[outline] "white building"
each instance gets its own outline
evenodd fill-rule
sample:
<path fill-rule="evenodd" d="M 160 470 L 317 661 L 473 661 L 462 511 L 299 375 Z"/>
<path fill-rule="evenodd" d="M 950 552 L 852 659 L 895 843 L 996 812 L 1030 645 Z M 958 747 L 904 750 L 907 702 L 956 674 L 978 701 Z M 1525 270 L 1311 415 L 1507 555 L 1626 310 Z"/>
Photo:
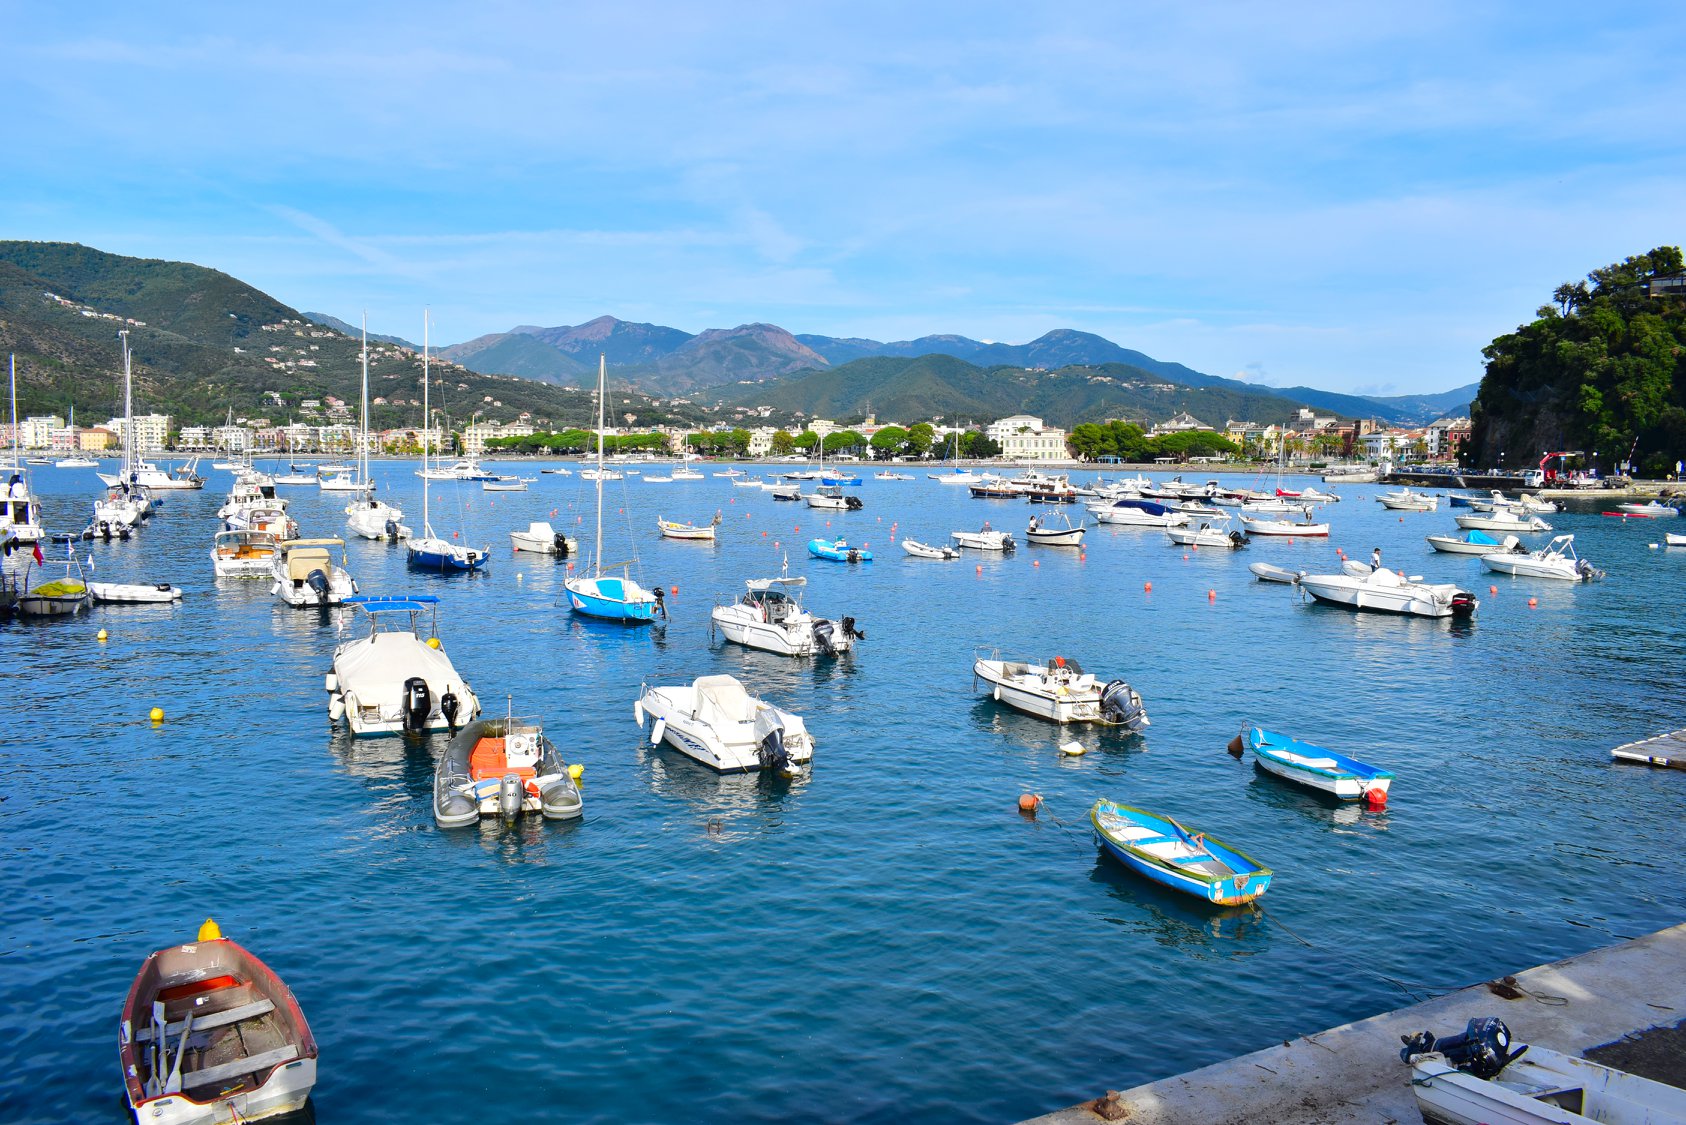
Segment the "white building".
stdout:
<path fill-rule="evenodd" d="M 751 458 L 762 458 L 771 454 L 774 435 L 778 432 L 776 428 L 768 426 L 761 426 L 750 431 L 751 437 L 747 452 Z"/>
<path fill-rule="evenodd" d="M 1041 417 L 1018 415 L 998 420 L 987 427 L 984 434 L 1001 447 L 1003 457 L 1009 460 L 1034 461 L 1061 461 L 1069 458 L 1065 430 L 1045 426 Z"/>
<path fill-rule="evenodd" d="M 52 432 L 65 428 L 65 420 L 55 415 L 48 416 L 31 416 L 18 424 L 19 442 L 23 447 L 31 449 L 45 449 L 51 445 Z"/>
<path fill-rule="evenodd" d="M 532 435 L 535 431 L 532 425 L 524 422 L 513 422 L 506 424 L 491 420 L 471 423 L 463 430 L 463 452 L 466 457 L 479 457 L 483 452 L 487 441 L 492 439 Z"/>
<path fill-rule="evenodd" d="M 132 436 L 127 432 L 125 419 L 113 418 L 106 423 L 105 428 L 118 434 L 123 445 L 141 452 L 163 450 L 167 442 L 171 416 L 158 413 L 134 417 L 134 431 Z"/>
<path fill-rule="evenodd" d="M 1149 432 L 1153 435 L 1209 430 L 1209 427 L 1186 412 L 1182 412 L 1175 415 L 1170 419 L 1153 427 Z"/>
<path fill-rule="evenodd" d="M 210 428 L 205 426 L 184 426 L 179 431 L 177 441 L 177 448 L 187 450 L 195 450 L 208 449 L 210 440 Z"/>

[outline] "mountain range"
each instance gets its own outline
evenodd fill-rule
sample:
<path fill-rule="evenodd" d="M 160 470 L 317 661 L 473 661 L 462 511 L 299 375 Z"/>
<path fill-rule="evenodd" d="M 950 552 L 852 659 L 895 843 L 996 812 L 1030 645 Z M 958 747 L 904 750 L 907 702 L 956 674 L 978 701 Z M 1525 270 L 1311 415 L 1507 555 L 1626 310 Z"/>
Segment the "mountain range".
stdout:
<path fill-rule="evenodd" d="M 725 385 L 750 381 L 781 389 L 791 385 L 826 391 L 807 413 L 823 412 L 820 401 L 856 405 L 872 396 L 839 394 L 835 381 L 807 379 L 815 371 L 852 371 L 851 364 L 864 359 L 946 356 L 986 369 L 1055 370 L 1073 367 L 1122 367 L 1188 388 L 1223 390 L 1246 398 L 1264 396 L 1347 417 L 1371 417 L 1392 425 L 1420 425 L 1449 414 L 1466 413 L 1478 387 L 1475 383 L 1439 394 L 1387 397 L 1349 395 L 1301 386 L 1278 388 L 1205 374 L 1179 363 L 1163 361 L 1087 332 L 1058 328 L 1026 344 L 1003 344 L 949 334 L 892 342 L 791 333 L 775 325 L 749 324 L 691 335 L 678 329 L 602 316 L 577 326 L 522 326 L 440 349 L 443 355 L 471 369 L 569 385 L 589 384 L 596 356 L 603 353 L 609 367 L 629 383 L 656 397 L 679 395 L 752 404 L 757 400 Z M 758 400 L 780 409 L 799 409 L 789 393 Z M 898 401 L 874 383 L 876 402 Z"/>

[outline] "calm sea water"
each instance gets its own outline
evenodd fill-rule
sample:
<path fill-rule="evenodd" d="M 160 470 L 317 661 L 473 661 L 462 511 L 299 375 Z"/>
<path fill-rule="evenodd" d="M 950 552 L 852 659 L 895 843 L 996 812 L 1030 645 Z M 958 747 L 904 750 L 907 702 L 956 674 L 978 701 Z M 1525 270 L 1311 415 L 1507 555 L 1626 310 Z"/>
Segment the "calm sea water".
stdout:
<path fill-rule="evenodd" d="M 189 938 L 207 914 L 278 970 L 299 997 L 322 1049 L 317 1115 L 329 1122 L 463 1122 L 535 1114 L 585 1121 L 1009 1121 L 1386 1009 L 1424 995 L 1680 922 L 1681 775 L 1608 764 L 1610 746 L 1680 725 L 1686 551 L 1647 550 L 1663 529 L 1586 512 L 1553 517 L 1611 577 L 1583 588 L 1502 578 L 1425 546 L 1451 515 L 1384 513 L 1366 487 L 1343 486 L 1330 541 L 1263 542 L 1244 552 L 1183 551 L 1147 530 L 1092 528 L 1086 553 L 1048 548 L 948 563 L 906 558 L 891 536 L 936 540 L 983 523 L 1020 530 L 1032 509 L 927 481 L 864 483 L 865 510 L 829 520 L 879 559 L 855 568 L 808 559 L 803 544 L 828 518 L 724 481 L 607 484 L 612 558 L 635 549 L 644 580 L 678 588 L 666 629 L 629 629 L 574 619 L 559 602 L 562 568 L 508 552 L 507 531 L 536 518 L 591 525 L 588 484 L 542 475 L 527 494 L 486 495 L 470 484 L 433 489 L 434 526 L 495 547 L 489 573 L 445 579 L 407 574 L 398 549 L 351 541 L 350 566 L 366 592 L 436 592 L 446 649 L 490 709 L 540 716 L 566 756 L 587 766 L 584 822 L 439 831 L 428 804 L 436 741 L 350 740 L 328 727 L 322 683 L 336 640 L 362 631 L 355 620 L 277 605 L 262 581 L 213 580 L 206 553 L 229 476 L 219 471 L 201 494 L 177 494 L 133 542 L 93 546 L 97 578 L 176 582 L 189 592 L 179 606 L 97 610 L 75 621 L 0 625 L 7 720 L 0 724 L 0 1118 L 13 1123 L 121 1120 L 114 1036 L 120 1001 L 147 952 Z M 725 671 L 807 719 L 819 742 L 813 773 L 794 785 L 716 775 L 642 740 L 631 711 L 640 686 Z M 1099 796 L 1165 811 L 1246 849 L 1278 872 L 1264 912 L 1209 910 L 1151 887 L 1096 853 L 1084 814 Z M 975 650 L 1067 657 L 1138 686 L 1154 720 L 1144 738 L 1056 728 L 992 704 L 969 676 Z M 811 664 L 709 643 L 708 609 L 788 556 L 815 610 L 857 616 L 869 636 L 851 660 Z M 1248 561 L 1334 570 L 1336 548 L 1478 590 L 1482 610 L 1469 626 L 1319 609 L 1249 576 Z M 1249 719 L 1392 767 L 1399 777 L 1385 813 L 1330 807 L 1229 757 L 1224 744 Z M 92 471 L 41 469 L 35 475 L 53 527 L 82 526 L 93 491 Z M 343 534 L 343 500 L 293 488 L 293 511 L 309 534 Z M 659 541 L 655 517 L 706 519 L 719 509 L 725 517 L 718 546 Z M 407 464 L 376 473 L 417 521 L 421 491 Z M 1040 819 L 1016 813 L 1023 792 L 1046 796 Z M 1072 736 L 1091 752 L 1062 759 L 1055 746 Z"/>

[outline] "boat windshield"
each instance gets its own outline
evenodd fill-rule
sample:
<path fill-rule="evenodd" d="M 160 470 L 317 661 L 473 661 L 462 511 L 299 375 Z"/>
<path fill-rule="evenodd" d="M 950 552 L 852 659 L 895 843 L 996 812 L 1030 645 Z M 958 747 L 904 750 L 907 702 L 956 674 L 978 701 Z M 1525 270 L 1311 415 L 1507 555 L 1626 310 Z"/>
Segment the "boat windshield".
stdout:
<path fill-rule="evenodd" d="M 1074 675 L 1083 675 L 1083 669 L 1076 660 L 1068 657 L 1055 656 L 1049 660 L 1047 666 L 1051 670 L 1062 669 Z"/>

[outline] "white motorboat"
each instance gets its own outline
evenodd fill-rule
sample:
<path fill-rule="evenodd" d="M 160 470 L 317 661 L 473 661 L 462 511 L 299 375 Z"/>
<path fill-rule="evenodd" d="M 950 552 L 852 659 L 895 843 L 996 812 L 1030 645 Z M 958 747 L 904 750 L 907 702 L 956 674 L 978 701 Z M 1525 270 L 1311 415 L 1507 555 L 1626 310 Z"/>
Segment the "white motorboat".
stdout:
<path fill-rule="evenodd" d="M 224 529 L 238 531 L 262 531 L 271 533 L 281 539 L 295 538 L 299 533 L 299 527 L 280 504 L 268 503 L 264 504 L 252 504 L 236 508 L 224 520 Z"/>
<path fill-rule="evenodd" d="M 428 480 L 482 482 L 499 479 L 498 475 L 485 470 L 472 458 L 463 458 L 446 467 L 436 464 L 417 470 L 416 475 Z"/>
<path fill-rule="evenodd" d="M 391 542 L 397 542 L 411 538 L 412 529 L 403 523 L 403 511 L 371 496 L 356 500 L 346 506 L 347 525 L 353 533 L 364 539 Z"/>
<path fill-rule="evenodd" d="M 1424 1121 L 1447 1125 L 1673 1125 L 1686 1121 L 1686 1092 L 1679 1087 L 1637 1076 L 1594 1062 L 1530 1044 L 1513 1048 L 1510 1030 L 1496 1017 L 1471 1018 L 1464 1032 L 1437 1040 L 1429 1031 L 1406 1039 L 1400 1055 L 1410 1066 L 1410 1085 Z"/>
<path fill-rule="evenodd" d="M 1249 570 L 1261 582 L 1297 585 L 1301 578 L 1305 576 L 1305 571 L 1291 571 L 1276 565 L 1262 562 L 1249 563 Z"/>
<path fill-rule="evenodd" d="M 597 481 L 608 481 L 625 479 L 622 472 L 611 469 L 582 469 L 580 473 L 582 480 Z"/>
<path fill-rule="evenodd" d="M 560 467 L 554 468 L 545 468 L 540 470 L 541 474 L 569 476 L 573 475 L 572 470 Z"/>
<path fill-rule="evenodd" d="M 852 649 L 856 639 L 864 637 L 851 616 L 835 620 L 816 617 L 802 605 L 800 590 L 806 585 L 806 578 L 783 575 L 775 578 L 753 579 L 746 581 L 747 593 L 734 603 L 714 606 L 710 622 L 731 642 L 788 656 L 840 655 Z"/>
<path fill-rule="evenodd" d="M 1176 545 L 1230 549 L 1245 548 L 1248 540 L 1244 534 L 1229 527 L 1227 519 L 1220 526 L 1204 521 L 1196 528 L 1182 527 L 1166 529 L 1166 534 L 1171 543 Z"/>
<path fill-rule="evenodd" d="M 475 719 L 482 711 L 478 698 L 455 669 L 438 638 L 434 619 L 424 639 L 419 623 L 424 613 L 434 618 L 439 598 L 432 596 L 381 597 L 354 595 L 344 601 L 363 610 L 369 622 L 369 634 L 336 648 L 331 671 L 325 678 L 330 722 L 345 720 L 353 736 L 452 730 Z"/>
<path fill-rule="evenodd" d="M 770 492 L 773 501 L 801 501 L 803 496 L 799 482 L 788 484 L 776 484 L 766 490 Z"/>
<path fill-rule="evenodd" d="M 227 501 L 217 510 L 217 517 L 226 520 L 233 513 L 243 507 L 256 505 L 269 506 L 284 509 L 289 506 L 289 501 L 278 496 L 272 479 L 262 474 L 237 476 Z"/>
<path fill-rule="evenodd" d="M 913 475 L 887 470 L 874 474 L 874 479 L 878 480 L 893 481 L 909 481 L 914 479 Z"/>
<path fill-rule="evenodd" d="M 904 538 L 900 543 L 906 553 L 915 557 L 945 560 L 953 560 L 960 558 L 960 552 L 954 548 L 945 545 L 941 546 L 930 545 L 914 540 Z"/>
<path fill-rule="evenodd" d="M 272 575 L 278 539 L 273 533 L 261 531 L 224 530 L 217 533 L 210 555 L 217 577 L 266 577 Z"/>
<path fill-rule="evenodd" d="M 739 488 L 763 489 L 767 486 L 762 482 L 756 479 L 744 477 L 732 480 L 732 486 Z"/>
<path fill-rule="evenodd" d="M 88 586 L 95 604 L 163 604 L 181 600 L 183 596 L 182 590 L 167 583 L 147 584 L 130 584 L 89 582 Z"/>
<path fill-rule="evenodd" d="M 482 492 L 524 492 L 528 490 L 528 485 L 537 478 L 524 478 L 517 476 L 501 476 L 481 481 Z"/>
<path fill-rule="evenodd" d="M 1671 547 L 1686 547 L 1686 534 L 1670 533 L 1665 533 L 1665 545 Z"/>
<path fill-rule="evenodd" d="M 749 695 L 740 681 L 729 675 L 702 676 L 689 685 L 645 688 L 635 706 L 635 716 L 641 728 L 647 719 L 654 720 L 650 735 L 652 746 L 664 742 L 704 765 L 724 773 L 774 770 L 787 776 L 801 773 L 811 761 L 815 744 L 802 718 Z"/>
<path fill-rule="evenodd" d="M 716 538 L 716 531 L 723 519 L 721 512 L 717 511 L 709 523 L 701 525 L 686 522 L 668 521 L 658 515 L 657 526 L 663 538 L 713 542 Z"/>
<path fill-rule="evenodd" d="M 1332 466 L 1322 474 L 1320 479 L 1325 483 L 1353 483 L 1358 484 L 1377 483 L 1378 473 L 1374 469 L 1364 466 L 1352 466 L 1342 467 Z"/>
<path fill-rule="evenodd" d="M 115 486 L 121 479 L 154 491 L 185 490 L 201 490 L 205 482 L 196 472 L 199 458 L 192 458 L 186 464 L 163 470 L 153 463 L 145 460 L 135 460 L 123 472 L 112 474 L 97 474 L 107 486 Z"/>
<path fill-rule="evenodd" d="M 1328 537 L 1330 530 L 1330 524 L 1325 522 L 1316 522 L 1307 514 L 1303 520 L 1275 520 L 1261 519 L 1243 515 L 1238 517 L 1247 535 L 1286 537 Z"/>
<path fill-rule="evenodd" d="M 547 820 L 578 819 L 583 813 L 583 798 L 577 781 L 584 768 L 567 764 L 537 722 L 510 717 L 471 722 L 454 736 L 435 769 L 434 814 L 437 825 L 447 828 L 478 824 L 482 817 L 499 816 L 508 822 L 523 813 L 539 813 Z"/>
<path fill-rule="evenodd" d="M 947 474 L 927 474 L 929 478 L 943 485 L 961 485 L 966 486 L 984 483 L 984 477 L 970 470 L 958 470 Z"/>
<path fill-rule="evenodd" d="M 672 483 L 674 478 L 666 475 L 645 475 L 643 479 L 645 483 Z"/>
<path fill-rule="evenodd" d="M 1523 493 L 1517 502 L 1521 510 L 1535 514 L 1552 514 L 1559 511 L 1559 505 L 1552 501 L 1542 499 L 1534 495 Z"/>
<path fill-rule="evenodd" d="M 845 495 L 840 485 L 821 485 L 816 488 L 814 492 L 805 494 L 803 498 L 810 508 L 839 511 L 860 510 L 864 505 L 860 497 L 852 494 Z"/>
<path fill-rule="evenodd" d="M 976 659 L 973 676 L 990 684 L 992 698 L 1017 710 L 1061 724 L 1083 722 L 1125 727 L 1134 732 L 1151 725 L 1140 696 L 1125 680 L 1117 679 L 1102 683 L 1081 668 L 1075 660 L 1057 656 L 1047 663 Z"/>
<path fill-rule="evenodd" d="M 698 480 L 705 479 L 705 474 L 688 467 L 682 467 L 671 470 L 670 479 L 674 481 L 687 480 Z"/>
<path fill-rule="evenodd" d="M 510 531 L 513 551 L 550 555 L 560 558 L 569 558 L 578 553 L 578 540 L 554 529 L 548 521 L 534 521 L 523 531 Z"/>
<path fill-rule="evenodd" d="M 1604 573 L 1579 557 L 1574 547 L 1572 533 L 1555 537 L 1545 548 L 1530 552 L 1497 552 L 1481 556 L 1482 564 L 1489 570 L 1518 577 L 1543 578 L 1579 582 L 1603 577 Z"/>
<path fill-rule="evenodd" d="M 373 483 L 362 477 L 353 469 L 342 468 L 333 472 L 320 472 L 316 482 L 319 490 L 323 492 L 369 492 L 373 490 Z"/>
<path fill-rule="evenodd" d="M 1435 511 L 1438 506 L 1438 496 L 1415 491 L 1407 487 L 1391 492 L 1380 494 L 1376 498 L 1386 509 L 1399 511 Z"/>
<path fill-rule="evenodd" d="M 61 469 L 76 468 L 98 468 L 99 462 L 91 458 L 79 456 L 63 458 L 55 462 L 56 467 Z"/>
<path fill-rule="evenodd" d="M 1245 500 L 1240 506 L 1241 512 L 1248 514 L 1282 514 L 1287 513 L 1304 514 L 1309 512 L 1313 505 L 1302 500 L 1276 497 L 1259 500 Z"/>
<path fill-rule="evenodd" d="M 317 485 L 319 478 L 315 471 L 306 469 L 302 470 L 296 466 L 289 465 L 289 472 L 274 475 L 273 480 L 277 485 L 288 486 L 304 486 Z"/>
<path fill-rule="evenodd" d="M 1361 575 L 1356 573 L 1301 575 L 1298 585 L 1319 601 L 1351 609 L 1436 618 L 1474 615 L 1479 604 L 1472 594 L 1451 584 L 1427 584 L 1405 578 L 1385 568 L 1370 569 L 1356 562 L 1353 567 L 1367 571 Z"/>
<path fill-rule="evenodd" d="M 1477 513 L 1453 517 L 1461 529 L 1506 533 L 1523 533 L 1528 534 L 1552 531 L 1552 526 L 1537 515 L 1526 515 L 1511 511 L 1496 511 L 1489 513 Z"/>
<path fill-rule="evenodd" d="M 714 472 L 709 475 L 716 478 L 740 478 L 747 475 L 744 470 L 733 468 L 723 471 Z"/>
<path fill-rule="evenodd" d="M 1300 500 L 1323 504 L 1340 502 L 1341 498 L 1338 494 L 1321 491 L 1311 486 L 1300 491 L 1299 496 Z"/>
<path fill-rule="evenodd" d="M 15 612 L 24 617 L 45 617 L 74 616 L 88 608 L 92 600 L 79 559 L 73 546 L 67 544 L 63 559 L 39 557 L 39 548 L 34 548 L 16 587 Z M 56 572 L 62 564 L 62 576 L 49 576 L 49 569 Z"/>
<path fill-rule="evenodd" d="M 1617 504 L 1617 510 L 1625 515 L 1649 518 L 1676 518 L 1680 514 L 1677 508 L 1653 500 L 1645 503 L 1628 502 Z"/>
<path fill-rule="evenodd" d="M 961 531 L 950 532 L 957 547 L 983 551 L 1002 552 L 1012 552 L 1017 546 L 1010 533 L 991 529 L 987 521 L 981 529 L 975 532 Z"/>
<path fill-rule="evenodd" d="M 1199 520 L 1225 520 L 1229 515 L 1220 508 L 1203 500 L 1178 500 L 1170 502 L 1167 506 L 1172 510 L 1189 517 L 1190 521 Z M 1283 508 L 1282 511 L 1307 511 L 1309 506 L 1298 506 L 1291 508 Z"/>
<path fill-rule="evenodd" d="M 1046 516 L 1032 516 L 1025 532 L 1025 538 L 1028 545 L 1081 547 L 1086 533 L 1086 528 L 1081 525 L 1073 526 L 1063 512 L 1055 512 Z M 1057 518 L 1060 525 L 1054 524 Z"/>
<path fill-rule="evenodd" d="M 1526 551 L 1515 535 L 1505 535 L 1498 539 L 1480 530 L 1468 530 L 1463 537 L 1447 535 L 1436 535 L 1424 537 L 1436 552 L 1472 555 L 1484 555 L 1501 551 Z"/>
<path fill-rule="evenodd" d="M 277 543 L 271 572 L 273 577 L 272 593 L 281 601 L 296 608 L 324 607 L 342 604 L 346 599 L 357 594 L 357 587 L 345 564 L 343 540 L 335 538 L 284 539 Z M 333 553 L 337 549 L 340 553 L 339 562 L 334 562 Z"/>
<path fill-rule="evenodd" d="M 1135 527 L 1164 528 L 1185 525 L 1190 517 L 1153 500 L 1124 497 L 1106 505 L 1089 506 L 1088 511 L 1101 523 Z"/>

